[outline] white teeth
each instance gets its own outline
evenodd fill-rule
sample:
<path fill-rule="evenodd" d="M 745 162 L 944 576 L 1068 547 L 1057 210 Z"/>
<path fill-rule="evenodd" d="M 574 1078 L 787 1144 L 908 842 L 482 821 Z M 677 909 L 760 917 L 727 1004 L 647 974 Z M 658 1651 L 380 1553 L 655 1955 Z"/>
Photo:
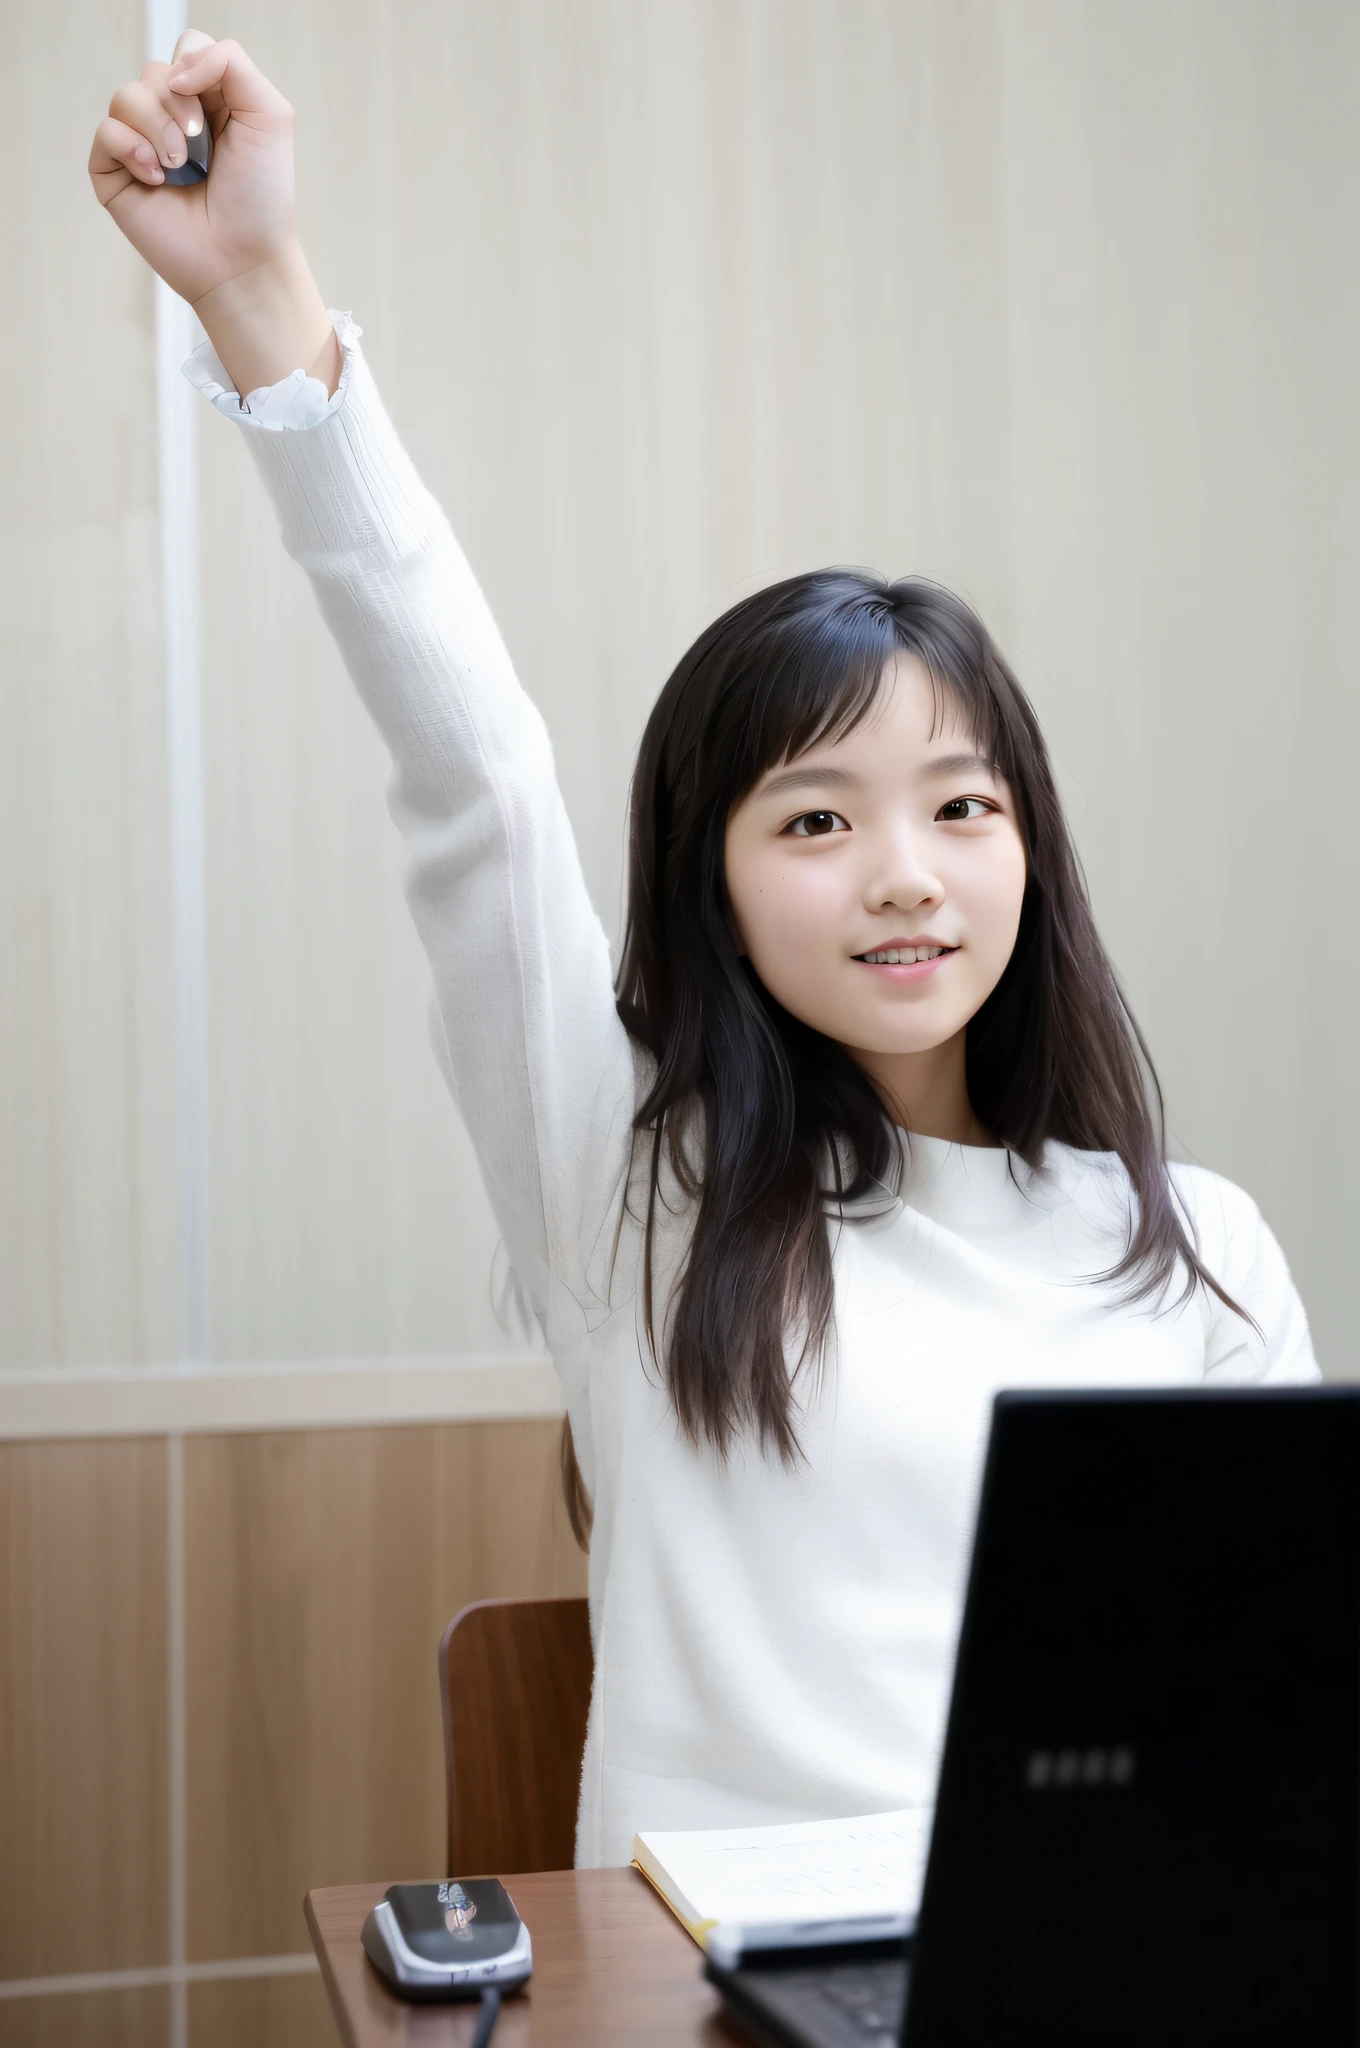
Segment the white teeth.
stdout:
<path fill-rule="evenodd" d="M 867 964 L 912 964 L 937 958 L 950 948 L 932 947 L 886 949 L 867 953 L 861 956 Z"/>

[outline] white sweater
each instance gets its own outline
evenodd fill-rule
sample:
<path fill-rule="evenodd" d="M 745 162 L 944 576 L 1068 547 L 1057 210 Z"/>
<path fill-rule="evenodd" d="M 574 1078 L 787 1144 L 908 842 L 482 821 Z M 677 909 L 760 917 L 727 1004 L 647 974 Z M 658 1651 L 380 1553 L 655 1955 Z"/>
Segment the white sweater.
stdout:
<path fill-rule="evenodd" d="M 607 939 L 587 894 L 542 718 L 522 690 L 484 600 L 439 506 L 423 486 L 384 411 L 348 315 L 334 314 L 345 363 L 334 398 L 301 372 L 241 404 L 206 345 L 184 369 L 213 402 L 241 422 L 280 519 L 284 545 L 310 576 L 325 619 L 395 762 L 390 808 L 410 850 L 409 901 L 431 963 L 450 1076 L 502 1232 L 558 1368 L 594 1519 L 588 1586 L 596 1666 L 579 1811 L 577 1863 L 623 1863 L 636 1830 L 752 1824 L 903 1808 L 932 1799 L 990 1400 L 999 1387 L 1133 1387 L 1317 1377 L 1305 1315 L 1277 1243 L 1248 1195 L 1202 1168 L 1174 1167 L 1209 1267 L 1261 1324 L 1265 1343 L 1203 1290 L 1175 1312 L 1125 1308 L 1088 1275 L 1110 1266 L 1123 1250 L 1129 1184 L 1116 1159 L 1050 1144 L 1038 1174 L 1004 1151 L 904 1138 L 902 1185 L 833 1222 L 837 1349 L 818 1390 L 802 1382 L 804 1466 L 792 1471 L 746 1447 L 726 1463 L 684 1441 L 640 1338 L 639 1229 L 621 1209 L 639 1067 L 614 1006 Z M 674 1271 L 689 1225 L 682 1212 L 662 1232 L 662 1268 Z"/>

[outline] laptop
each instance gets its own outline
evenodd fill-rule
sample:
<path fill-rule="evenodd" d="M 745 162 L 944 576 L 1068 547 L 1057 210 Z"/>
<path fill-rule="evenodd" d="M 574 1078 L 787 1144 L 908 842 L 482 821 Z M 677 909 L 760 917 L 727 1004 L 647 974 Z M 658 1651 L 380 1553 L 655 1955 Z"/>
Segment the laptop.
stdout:
<path fill-rule="evenodd" d="M 973 2048 L 1082 2042 L 1088 2048 L 1337 2048 L 1360 2041 L 1360 1386 L 1077 1394 L 1001 1393 L 995 1402 L 924 1885 L 915 1935 L 896 1947 L 792 1952 L 704 1966 L 742 2032 L 770 2048 Z"/>

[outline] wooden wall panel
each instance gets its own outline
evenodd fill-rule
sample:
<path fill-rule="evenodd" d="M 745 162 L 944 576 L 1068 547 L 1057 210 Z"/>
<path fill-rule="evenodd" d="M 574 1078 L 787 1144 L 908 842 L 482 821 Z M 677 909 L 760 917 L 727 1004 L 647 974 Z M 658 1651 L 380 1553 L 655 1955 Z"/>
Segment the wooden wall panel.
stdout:
<path fill-rule="evenodd" d="M 169 2048 L 169 1992 L 163 1987 L 140 1987 L 132 1989 L 65 1993 L 0 2003 L 0 2048 Z M 332 2048 L 334 2035 L 325 2047 Z"/>
<path fill-rule="evenodd" d="M 166 1462 L 163 1442 L 118 1441 L 0 1445 L 0 1977 L 15 1978 L 155 1965 L 167 1961 L 167 1866 Z M 0 2037 L 9 2010 L 0 2003 Z"/>
<path fill-rule="evenodd" d="M 335 2048 L 338 2036 L 320 1971 L 308 1975 L 225 1980 L 191 1985 L 188 2000 L 188 2048 L 254 2048 Z"/>
<path fill-rule="evenodd" d="M 64 8 L 7 7 L 0 11 L 0 68 L 14 86 L 17 154 L 46 167 L 5 221 L 5 319 L 0 324 L 0 477 L 0 1038 L 0 1368 L 169 1359 L 175 1344 L 175 1144 L 171 1042 L 166 742 L 157 522 L 153 278 L 93 197 L 85 169 L 94 130 L 116 85 L 142 69 L 144 0 L 105 0 L 82 14 L 77 35 Z"/>
<path fill-rule="evenodd" d="M 188 1921 L 190 1960 L 299 1950 L 307 1945 L 300 1900 L 313 1885 L 440 1873 L 443 1853 L 443 1771 L 436 1664 L 439 1635 L 456 1608 L 478 1596 L 584 1591 L 585 1570 L 556 1501 L 557 1422 L 535 1422 L 194 1439 L 185 1451 L 188 1735 Z"/>

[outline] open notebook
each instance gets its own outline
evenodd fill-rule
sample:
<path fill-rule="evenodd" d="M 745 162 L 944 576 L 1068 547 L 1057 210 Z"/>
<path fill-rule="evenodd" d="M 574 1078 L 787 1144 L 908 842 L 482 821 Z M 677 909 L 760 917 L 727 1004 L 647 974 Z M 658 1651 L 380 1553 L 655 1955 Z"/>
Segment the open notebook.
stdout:
<path fill-rule="evenodd" d="M 904 1935 L 915 1925 L 933 1809 L 921 1808 L 852 1818 L 741 1829 L 641 1833 L 634 1838 L 633 1860 L 697 1941 L 722 1961 L 753 1949 L 883 1939 Z"/>

